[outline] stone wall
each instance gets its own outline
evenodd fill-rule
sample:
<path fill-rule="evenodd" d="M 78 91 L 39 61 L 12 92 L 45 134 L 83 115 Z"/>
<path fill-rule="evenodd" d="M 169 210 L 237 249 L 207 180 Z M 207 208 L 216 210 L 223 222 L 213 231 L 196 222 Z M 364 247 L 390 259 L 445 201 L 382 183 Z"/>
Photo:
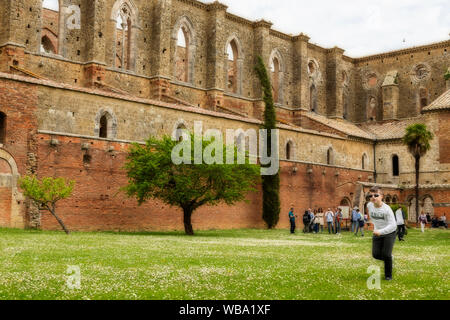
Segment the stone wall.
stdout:
<path fill-rule="evenodd" d="M 310 43 L 308 37 L 302 34 L 294 37 L 272 29 L 272 24 L 264 21 L 253 22 L 227 12 L 227 7 L 218 3 L 206 4 L 192 0 L 145 1 L 141 0 L 93 0 L 60 1 L 59 28 L 53 27 L 53 32 L 58 33 L 59 45 L 58 55 L 47 57 L 40 49 L 46 13 L 41 9 L 41 0 L 4 0 L 2 14 L 4 21 L 3 29 L 15 31 L 2 33 L 3 39 L 0 43 L 12 42 L 25 47 L 26 57 L 18 65 L 42 77 L 70 84 L 81 86 L 92 86 L 94 81 L 101 86 L 124 91 L 134 95 L 150 98 L 155 89 L 150 87 L 162 85 L 160 81 L 149 81 L 145 78 L 161 78 L 173 81 L 167 93 L 173 95 L 175 91 L 188 103 L 210 109 L 216 108 L 217 99 L 198 99 L 199 90 L 206 91 L 205 96 L 211 95 L 210 90 L 226 91 L 226 49 L 229 42 L 235 40 L 238 47 L 239 89 L 232 102 L 226 102 L 227 106 L 240 112 L 244 97 L 256 102 L 261 100 L 260 86 L 254 70 L 255 57 L 261 55 L 268 67 L 275 54 L 279 59 L 282 75 L 280 81 L 281 107 L 296 110 L 300 108 L 311 109 L 310 87 L 315 86 L 316 112 L 331 117 L 344 117 L 344 104 L 347 110 L 347 119 L 358 122 L 366 121 L 369 101 L 373 96 L 377 120 L 383 120 L 381 87 L 388 73 L 394 70 L 398 71 L 399 100 L 398 105 L 398 118 L 406 118 L 419 114 L 422 99 L 429 103 L 446 89 L 443 75 L 450 64 L 449 41 L 395 52 L 354 59 L 344 56 L 344 50 L 338 48 L 326 49 Z M 118 13 L 125 8 L 131 22 L 130 53 L 130 70 L 117 70 L 114 59 L 116 50 L 120 50 L 120 45 L 116 48 L 116 22 Z M 176 38 L 179 27 L 184 27 L 188 34 L 191 52 L 189 86 L 178 86 L 176 82 Z M 100 76 L 86 74 L 86 66 L 93 63 L 99 70 Z M 291 121 L 297 116 L 295 112 L 286 116 L 283 108 L 279 108 L 280 119 Z M 74 14 L 74 5 L 80 13 L 80 28 L 73 28 Z M 248 104 L 249 118 L 259 114 L 255 105 Z M 309 63 L 315 67 L 312 72 L 308 67 Z"/>

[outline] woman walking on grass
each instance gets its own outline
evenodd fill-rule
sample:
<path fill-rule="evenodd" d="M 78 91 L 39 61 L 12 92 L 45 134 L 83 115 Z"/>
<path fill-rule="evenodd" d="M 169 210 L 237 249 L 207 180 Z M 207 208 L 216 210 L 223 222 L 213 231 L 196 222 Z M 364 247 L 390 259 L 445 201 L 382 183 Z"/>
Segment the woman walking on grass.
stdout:
<path fill-rule="evenodd" d="M 421 226 L 421 230 L 423 234 L 425 231 L 426 224 L 428 223 L 427 217 L 422 211 L 422 213 L 419 217 L 419 222 Z"/>
<path fill-rule="evenodd" d="M 392 253 L 395 242 L 397 227 L 393 211 L 388 205 L 383 202 L 383 193 L 380 187 L 373 187 L 370 191 L 370 201 L 367 205 L 367 210 L 368 208 L 370 218 L 374 226 L 374 232 L 372 253 L 374 258 L 378 260 L 384 261 L 385 273 L 385 279 L 388 281 L 392 280 L 393 270 L 393 258 Z"/>

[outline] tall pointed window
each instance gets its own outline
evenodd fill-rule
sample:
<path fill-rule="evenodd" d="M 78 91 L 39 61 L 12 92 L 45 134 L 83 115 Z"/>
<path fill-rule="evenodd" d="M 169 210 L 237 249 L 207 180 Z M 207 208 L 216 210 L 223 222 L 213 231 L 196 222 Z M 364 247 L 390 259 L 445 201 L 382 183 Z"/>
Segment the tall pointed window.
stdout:
<path fill-rule="evenodd" d="M 58 54 L 59 40 L 60 15 L 59 0 L 42 0 L 42 21 L 41 42 L 40 51 L 45 53 Z"/>
<path fill-rule="evenodd" d="M 314 112 L 317 112 L 317 91 L 315 86 L 313 83 L 310 88 L 310 110 Z"/>
<path fill-rule="evenodd" d="M 130 53 L 131 48 L 130 44 L 131 34 L 131 23 L 130 12 L 128 7 L 125 3 L 121 9 L 117 16 L 116 33 L 116 68 L 128 70 L 130 69 Z"/>
<path fill-rule="evenodd" d="M 227 76 L 228 74 L 227 89 L 228 91 L 234 93 L 238 93 L 238 63 L 237 65 L 238 59 L 238 50 L 237 45 L 235 40 L 232 40 L 228 45 L 227 49 L 228 59 Z"/>
<path fill-rule="evenodd" d="M 112 62 L 115 68 L 126 70 L 134 70 L 135 66 L 136 58 L 135 45 L 138 34 L 137 33 L 140 28 L 137 19 L 139 15 L 136 7 L 131 0 L 117 0 L 112 9 L 111 20 L 114 21 L 114 35 L 113 37 L 114 41 L 113 45 L 109 47 L 112 51 L 112 58 L 115 58 Z"/>
<path fill-rule="evenodd" d="M 346 93 L 344 92 L 342 96 L 343 110 L 343 117 L 344 119 L 348 119 L 348 97 Z"/>
<path fill-rule="evenodd" d="M 184 82 L 188 82 L 188 72 L 189 72 L 188 68 L 189 58 L 188 54 L 189 42 L 189 37 L 184 27 L 180 27 L 177 38 L 176 59 L 176 80 Z"/>
<path fill-rule="evenodd" d="M 279 97 L 280 83 L 280 65 L 279 61 L 275 56 L 271 61 L 270 70 L 271 68 L 271 79 L 272 85 L 273 99 L 275 103 L 279 103 L 280 101 Z"/>
<path fill-rule="evenodd" d="M 420 88 L 419 93 L 420 105 L 420 109 L 421 111 L 424 107 L 428 106 L 428 92 L 426 88 Z"/>
<path fill-rule="evenodd" d="M 6 140 L 6 114 L 0 112 L 0 144 L 4 144 Z"/>

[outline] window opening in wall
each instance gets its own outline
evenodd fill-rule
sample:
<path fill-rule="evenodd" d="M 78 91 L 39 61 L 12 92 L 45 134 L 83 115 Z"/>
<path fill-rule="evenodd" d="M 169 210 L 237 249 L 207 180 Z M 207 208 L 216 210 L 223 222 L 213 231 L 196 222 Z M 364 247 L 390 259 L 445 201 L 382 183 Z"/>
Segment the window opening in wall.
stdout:
<path fill-rule="evenodd" d="M 115 66 L 120 69 L 130 70 L 131 68 L 130 60 L 131 52 L 131 29 L 131 12 L 127 5 L 123 4 L 117 15 L 116 31 L 115 52 Z"/>
<path fill-rule="evenodd" d="M 423 88 L 421 88 L 419 92 L 420 100 L 420 105 L 421 111 L 424 107 L 428 106 L 428 93 L 427 89 Z"/>
<path fill-rule="evenodd" d="M 41 40 L 40 51 L 45 53 L 58 54 L 59 38 L 59 21 L 60 15 L 59 0 L 42 0 L 42 28 L 41 33 L 42 35 Z"/>
<path fill-rule="evenodd" d="M 286 158 L 287 160 L 291 160 L 291 152 L 292 146 L 291 142 L 288 142 L 286 146 Z"/>
<path fill-rule="evenodd" d="M 277 58 L 276 57 L 272 59 L 270 68 L 271 72 L 272 87 L 273 99 L 275 103 L 279 103 L 279 86 L 280 68 L 280 64 Z"/>
<path fill-rule="evenodd" d="M 311 111 L 316 112 L 317 112 L 317 103 L 316 88 L 313 84 L 310 88 L 310 107 Z"/>
<path fill-rule="evenodd" d="M 103 115 L 100 120 L 100 126 L 99 137 L 102 138 L 108 138 L 108 120 L 106 116 L 107 115 Z"/>
<path fill-rule="evenodd" d="M 6 140 L 6 114 L 5 114 L 2 112 L 0 112 L 0 144 L 4 144 Z"/>
<path fill-rule="evenodd" d="M 238 89 L 238 85 L 237 84 L 238 80 L 237 78 L 238 74 L 237 65 L 238 54 L 237 47 L 235 40 L 232 40 L 229 44 L 227 48 L 228 59 L 227 78 L 228 82 L 227 83 L 227 87 L 228 91 L 235 93 L 237 93 Z"/>
<path fill-rule="evenodd" d="M 393 174 L 394 177 L 398 177 L 400 172 L 399 171 L 399 157 L 396 155 L 395 154 L 392 158 L 392 162 Z"/>
<path fill-rule="evenodd" d="M 188 60 L 189 40 L 188 35 L 186 31 L 182 26 L 178 32 L 177 40 L 176 61 L 176 77 L 178 81 L 188 82 L 188 65 L 189 61 Z"/>

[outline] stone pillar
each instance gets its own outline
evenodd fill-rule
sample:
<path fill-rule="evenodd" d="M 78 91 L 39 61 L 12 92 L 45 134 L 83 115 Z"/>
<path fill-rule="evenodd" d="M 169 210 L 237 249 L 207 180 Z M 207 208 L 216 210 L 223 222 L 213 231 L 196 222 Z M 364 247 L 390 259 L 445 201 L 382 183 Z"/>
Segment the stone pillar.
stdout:
<path fill-rule="evenodd" d="M 206 82 L 207 92 L 207 109 L 214 110 L 219 105 L 223 105 L 223 93 L 226 87 L 225 80 L 226 76 L 225 49 L 227 32 L 226 27 L 226 14 L 227 6 L 216 1 L 210 4 L 207 7 L 209 24 L 208 22 L 207 40 L 208 44 L 207 51 L 207 65 L 206 70 L 208 70 Z"/>
<path fill-rule="evenodd" d="M 162 76 L 167 78 L 171 78 L 171 36 L 172 32 L 171 27 L 172 0 L 159 0 L 155 6 L 155 13 L 153 17 L 154 20 L 153 25 L 153 31 L 151 56 L 152 76 Z"/>
<path fill-rule="evenodd" d="M 208 5 L 209 25 L 208 23 L 209 28 L 207 37 L 208 41 L 207 56 L 207 66 L 206 70 L 208 70 L 207 81 L 207 89 L 218 89 L 225 90 L 225 54 L 226 30 L 226 19 L 225 21 L 227 6 L 226 6 L 216 1 Z"/>
<path fill-rule="evenodd" d="M 259 20 L 261 21 L 257 21 L 253 24 L 254 30 L 254 50 L 255 60 L 257 56 L 261 56 L 268 72 L 270 67 L 268 64 L 270 57 L 271 51 L 270 43 L 268 42 L 270 30 L 273 24 L 264 20 Z M 259 80 L 255 73 L 254 90 L 254 94 L 257 99 L 262 99 L 262 89 Z"/>
<path fill-rule="evenodd" d="M 110 20 L 111 13 L 106 7 L 104 1 L 94 0 L 84 0 L 83 6 L 81 7 L 82 13 L 81 13 L 85 18 L 81 23 L 82 32 L 85 36 L 85 61 L 91 63 L 105 65 L 107 61 L 106 56 L 106 45 L 108 40 L 113 46 L 114 42 L 113 35 L 115 29 L 114 22 Z"/>
<path fill-rule="evenodd" d="M 398 112 L 399 96 L 398 75 L 398 71 L 390 71 L 387 75 L 382 86 L 383 114 L 383 120 L 388 120 L 397 119 Z"/>
<path fill-rule="evenodd" d="M 294 78 L 293 82 L 294 94 L 294 100 L 293 102 L 295 107 L 301 108 L 301 107 L 305 108 L 309 107 L 309 77 L 307 68 L 308 60 L 308 42 L 310 38 L 302 33 L 294 38 Z"/>
<path fill-rule="evenodd" d="M 342 84 L 340 80 L 339 73 L 341 69 L 342 59 L 344 51 L 342 48 L 334 47 L 327 52 L 327 78 L 326 82 L 327 88 L 327 115 L 330 117 L 339 118 L 343 118 L 343 111 L 342 90 Z"/>

